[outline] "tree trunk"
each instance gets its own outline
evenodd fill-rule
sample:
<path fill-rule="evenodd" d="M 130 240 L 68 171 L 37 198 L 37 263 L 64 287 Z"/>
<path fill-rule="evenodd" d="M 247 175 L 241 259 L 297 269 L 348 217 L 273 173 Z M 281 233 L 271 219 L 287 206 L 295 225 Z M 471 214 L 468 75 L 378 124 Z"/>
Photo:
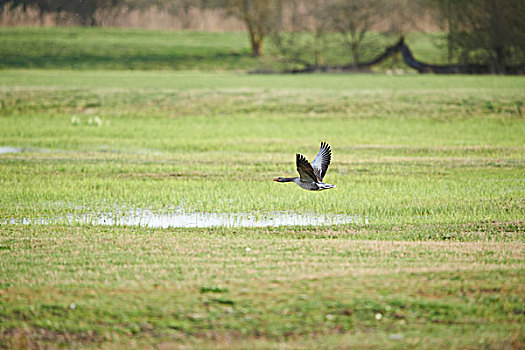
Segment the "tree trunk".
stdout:
<path fill-rule="evenodd" d="M 257 57 L 259 57 L 263 55 L 263 36 L 261 35 L 256 34 L 251 31 L 250 32 L 250 39 L 252 51 L 252 56 Z"/>
<path fill-rule="evenodd" d="M 500 8 L 496 0 L 492 0 L 491 7 L 491 37 L 492 47 L 495 54 L 495 62 L 493 62 L 494 70 L 496 74 L 505 74 L 505 50 L 504 46 L 502 42 L 504 39 L 504 30 L 501 28 L 504 26 L 503 21 L 501 17 Z"/>
<path fill-rule="evenodd" d="M 45 23 L 45 12 L 43 8 L 39 8 L 39 15 L 40 27 L 44 27 Z"/>
<path fill-rule="evenodd" d="M 351 46 L 352 48 L 353 63 L 355 68 L 357 68 L 359 63 L 359 44 L 356 42 L 352 42 Z"/>
<path fill-rule="evenodd" d="M 494 48 L 495 54 L 496 52 L 495 72 L 497 74 L 505 74 L 505 56 L 504 47 L 500 45 L 498 45 Z"/>

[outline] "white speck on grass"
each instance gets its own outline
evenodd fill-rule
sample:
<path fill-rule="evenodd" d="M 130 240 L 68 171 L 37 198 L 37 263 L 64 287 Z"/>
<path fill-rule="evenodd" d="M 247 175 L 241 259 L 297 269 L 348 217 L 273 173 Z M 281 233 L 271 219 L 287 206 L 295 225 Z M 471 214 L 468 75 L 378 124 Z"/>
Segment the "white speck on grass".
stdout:
<path fill-rule="evenodd" d="M 395 333 L 396 334 L 391 334 L 389 335 L 389 339 L 394 340 L 400 340 L 404 338 L 403 334 Z"/>
<path fill-rule="evenodd" d="M 98 116 L 94 116 L 96 117 L 90 117 L 88 120 L 88 124 L 90 125 L 101 126 L 103 124 L 102 119 Z"/>
<path fill-rule="evenodd" d="M 251 248 L 247 247 L 246 247 L 245 251 L 248 252 L 252 251 L 251 250 Z"/>
<path fill-rule="evenodd" d="M 381 320 L 382 318 L 382 314 L 380 313 L 376 313 L 375 316 L 376 321 L 377 320 Z"/>
<path fill-rule="evenodd" d="M 81 123 L 81 119 L 77 116 L 73 115 L 75 116 L 72 116 L 71 120 L 71 124 L 75 126 L 80 125 Z"/>
<path fill-rule="evenodd" d="M 70 305 L 70 309 L 73 310 L 77 307 L 76 306 L 75 303 L 71 303 Z"/>

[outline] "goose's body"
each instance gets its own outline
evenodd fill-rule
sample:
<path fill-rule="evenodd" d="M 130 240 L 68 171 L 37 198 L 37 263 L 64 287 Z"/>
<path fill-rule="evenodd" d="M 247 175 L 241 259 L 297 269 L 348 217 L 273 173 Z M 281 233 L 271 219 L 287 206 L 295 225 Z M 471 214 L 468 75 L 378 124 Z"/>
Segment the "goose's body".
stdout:
<path fill-rule="evenodd" d="M 274 181 L 281 182 L 293 182 L 305 190 L 317 191 L 334 188 L 336 185 L 327 184 L 322 181 L 331 161 L 331 150 L 329 145 L 325 142 L 321 142 L 321 146 L 319 151 L 313 162 L 310 164 L 302 154 L 296 154 L 296 162 L 297 170 L 300 176 L 299 177 L 287 178 L 279 177 L 274 179 Z"/>

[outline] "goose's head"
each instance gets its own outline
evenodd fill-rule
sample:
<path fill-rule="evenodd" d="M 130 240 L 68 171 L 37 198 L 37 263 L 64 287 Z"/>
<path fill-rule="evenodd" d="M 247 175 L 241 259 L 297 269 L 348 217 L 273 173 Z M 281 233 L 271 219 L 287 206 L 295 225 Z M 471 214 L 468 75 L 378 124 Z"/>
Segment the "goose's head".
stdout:
<path fill-rule="evenodd" d="M 276 177 L 278 178 L 274 178 L 273 181 L 280 182 L 291 182 L 295 180 L 292 178 Z"/>

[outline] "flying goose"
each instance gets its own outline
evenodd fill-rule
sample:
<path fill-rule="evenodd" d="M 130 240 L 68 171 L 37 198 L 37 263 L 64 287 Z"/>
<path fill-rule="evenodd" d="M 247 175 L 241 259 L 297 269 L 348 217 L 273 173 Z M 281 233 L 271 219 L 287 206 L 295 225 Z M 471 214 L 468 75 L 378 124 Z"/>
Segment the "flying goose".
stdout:
<path fill-rule="evenodd" d="M 274 179 L 274 181 L 281 182 L 295 182 L 297 185 L 306 190 L 317 191 L 334 188 L 336 186 L 322 182 L 331 161 L 331 149 L 327 142 L 321 142 L 320 150 L 312 163 L 310 164 L 305 157 L 300 154 L 296 154 L 296 162 L 297 170 L 300 176 L 301 177 L 287 178 L 279 177 Z"/>

